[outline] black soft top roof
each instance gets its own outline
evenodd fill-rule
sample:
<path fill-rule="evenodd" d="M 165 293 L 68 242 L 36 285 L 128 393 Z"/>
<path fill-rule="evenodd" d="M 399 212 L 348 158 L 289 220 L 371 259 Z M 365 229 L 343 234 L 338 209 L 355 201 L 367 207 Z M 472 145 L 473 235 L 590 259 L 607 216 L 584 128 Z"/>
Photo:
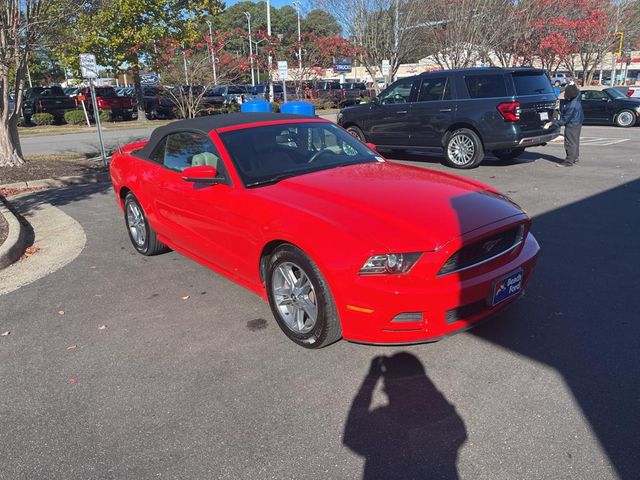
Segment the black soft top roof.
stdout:
<path fill-rule="evenodd" d="M 263 122 L 293 120 L 318 119 L 315 117 L 294 114 L 244 112 L 240 113 L 235 113 L 198 117 L 198 118 L 176 121 L 164 126 L 156 128 L 152 133 L 148 142 L 143 148 L 134 153 L 137 157 L 148 159 L 158 143 L 166 136 L 171 133 L 182 131 L 193 131 L 200 132 L 206 135 L 211 131 L 227 127 L 239 125 L 244 125 Z"/>

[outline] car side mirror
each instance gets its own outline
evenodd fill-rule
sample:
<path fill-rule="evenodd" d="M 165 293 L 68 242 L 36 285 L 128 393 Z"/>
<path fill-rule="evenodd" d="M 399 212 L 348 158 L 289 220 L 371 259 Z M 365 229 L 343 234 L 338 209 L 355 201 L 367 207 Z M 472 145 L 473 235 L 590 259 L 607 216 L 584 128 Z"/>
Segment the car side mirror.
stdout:
<path fill-rule="evenodd" d="M 215 167 L 208 165 L 200 165 L 186 168 L 183 170 L 181 176 L 183 180 L 199 184 L 212 185 L 223 183 L 224 179 L 218 176 L 218 173 Z"/>

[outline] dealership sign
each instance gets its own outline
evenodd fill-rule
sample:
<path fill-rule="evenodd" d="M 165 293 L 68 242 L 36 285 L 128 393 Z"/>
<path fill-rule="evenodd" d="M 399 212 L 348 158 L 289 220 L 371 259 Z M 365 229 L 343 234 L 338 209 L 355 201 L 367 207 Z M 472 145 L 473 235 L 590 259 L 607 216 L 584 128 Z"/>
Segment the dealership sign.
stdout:
<path fill-rule="evenodd" d="M 347 57 L 336 57 L 334 63 L 333 70 L 337 73 L 348 73 L 352 72 L 352 59 Z"/>

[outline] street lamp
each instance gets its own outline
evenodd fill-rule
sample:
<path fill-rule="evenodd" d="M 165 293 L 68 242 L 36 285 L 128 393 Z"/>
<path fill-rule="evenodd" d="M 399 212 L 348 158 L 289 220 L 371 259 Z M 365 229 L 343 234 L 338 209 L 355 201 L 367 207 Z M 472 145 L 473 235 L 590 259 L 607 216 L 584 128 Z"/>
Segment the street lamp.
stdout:
<path fill-rule="evenodd" d="M 272 58 L 271 49 L 270 47 L 268 58 L 268 71 L 269 93 L 269 101 L 274 101 L 274 90 L 272 78 Z M 270 0 L 266 0 L 267 14 L 267 32 L 269 39 L 272 33 L 271 30 L 271 23 L 270 4 Z"/>
<path fill-rule="evenodd" d="M 214 85 L 217 85 L 217 77 L 215 63 L 215 56 L 213 48 L 212 22 L 211 21 L 207 19 L 205 21 L 208 26 L 210 42 L 209 40 L 209 48 L 211 56 L 212 69 L 213 79 Z"/>
<path fill-rule="evenodd" d="M 245 11 L 246 12 L 243 12 L 247 19 L 248 23 L 248 30 L 250 54 L 250 62 L 251 74 L 252 86 L 255 86 L 254 65 L 253 62 L 252 35 L 251 34 L 251 15 L 249 12 Z"/>
<path fill-rule="evenodd" d="M 298 1 L 294 1 L 293 4 L 296 8 L 297 12 L 297 22 L 298 44 L 298 61 L 299 59 L 298 66 L 298 75 L 302 80 L 302 63 L 301 34 L 300 11 L 301 7 L 301 3 Z"/>

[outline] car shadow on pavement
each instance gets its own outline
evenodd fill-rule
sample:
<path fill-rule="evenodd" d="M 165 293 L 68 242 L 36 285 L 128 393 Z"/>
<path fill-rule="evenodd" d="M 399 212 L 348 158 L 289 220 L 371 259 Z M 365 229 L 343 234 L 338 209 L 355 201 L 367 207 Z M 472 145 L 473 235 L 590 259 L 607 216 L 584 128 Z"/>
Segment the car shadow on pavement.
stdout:
<path fill-rule="evenodd" d="M 369 371 L 352 403 L 344 429 L 343 442 L 351 450 L 364 457 L 365 463 L 362 479 L 366 480 L 419 479 L 433 478 L 454 479 L 458 478 L 456 463 L 459 449 L 467 439 L 465 425 L 455 408 L 443 395 L 428 377 L 422 364 L 415 356 L 407 352 L 400 352 L 390 356 L 378 356 L 372 360 Z M 373 407 L 374 392 L 379 382 L 388 399 L 388 404 Z"/>
<path fill-rule="evenodd" d="M 637 242 L 640 237 L 640 181 L 639 179 L 533 218 L 533 230 L 541 246 L 541 255 L 525 297 L 495 318 L 472 331 L 473 335 L 554 368 L 563 378 L 620 478 L 637 478 L 640 462 L 637 457 L 640 446 L 640 277 L 640 249 Z"/>
<path fill-rule="evenodd" d="M 526 151 L 513 160 L 500 160 L 492 155 L 488 152 L 479 168 L 490 166 L 502 167 L 512 165 L 532 163 L 538 160 L 545 160 L 552 163 L 557 164 L 561 163 L 564 159 L 564 155 L 557 156 L 536 152 L 538 151 Z M 408 150 L 404 151 L 396 150 L 391 151 L 382 149 L 381 152 L 385 158 L 395 161 L 428 163 L 435 164 L 444 164 L 444 158 L 442 155 L 428 154 L 413 150 Z"/>

